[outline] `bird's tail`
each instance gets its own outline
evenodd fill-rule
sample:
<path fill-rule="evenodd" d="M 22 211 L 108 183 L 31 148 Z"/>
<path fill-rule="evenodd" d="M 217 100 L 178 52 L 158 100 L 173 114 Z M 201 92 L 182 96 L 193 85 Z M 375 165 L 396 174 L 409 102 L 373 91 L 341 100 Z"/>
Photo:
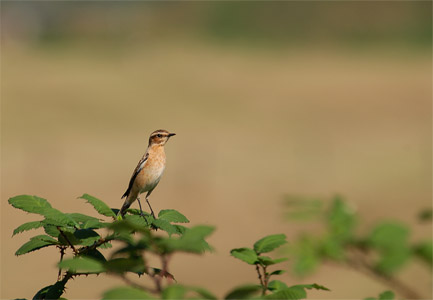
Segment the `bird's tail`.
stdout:
<path fill-rule="evenodd" d="M 131 203 L 128 203 L 128 201 L 125 201 L 120 210 L 118 216 L 119 214 L 122 218 L 125 214 L 127 209 L 130 207 Z"/>

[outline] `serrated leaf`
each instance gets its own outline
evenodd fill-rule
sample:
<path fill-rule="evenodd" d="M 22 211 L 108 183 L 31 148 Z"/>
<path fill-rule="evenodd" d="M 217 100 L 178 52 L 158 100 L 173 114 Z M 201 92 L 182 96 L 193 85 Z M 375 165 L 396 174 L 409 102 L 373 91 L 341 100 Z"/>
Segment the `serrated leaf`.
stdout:
<path fill-rule="evenodd" d="M 13 235 L 13 236 L 19 233 L 33 229 L 36 229 L 42 227 L 43 225 L 42 221 L 34 221 L 32 222 L 28 222 L 21 225 L 15 229 L 14 228 Z"/>
<path fill-rule="evenodd" d="M 112 211 L 110 207 L 101 200 L 100 200 L 95 197 L 88 194 L 83 194 L 80 198 L 85 200 L 94 207 L 96 211 L 102 215 L 109 217 L 114 217 L 116 216 L 114 212 Z"/>
<path fill-rule="evenodd" d="M 165 288 L 162 292 L 162 299 L 183 299 L 185 294 L 187 291 L 187 289 L 183 286 L 176 284 L 172 284 Z"/>
<path fill-rule="evenodd" d="M 152 222 L 153 225 L 158 228 L 162 230 L 167 232 L 170 235 L 179 233 L 174 225 L 171 224 L 167 221 L 163 219 L 154 219 Z"/>
<path fill-rule="evenodd" d="M 270 235 L 263 238 L 257 241 L 254 245 L 254 250 L 258 253 L 265 253 L 270 252 L 280 246 L 286 243 L 287 243 L 285 234 L 276 234 L 274 235 Z"/>
<path fill-rule="evenodd" d="M 104 300 L 115 299 L 154 299 L 153 297 L 146 292 L 142 290 L 136 288 L 130 287 L 117 287 L 104 292 L 102 299 Z"/>
<path fill-rule="evenodd" d="M 249 264 L 253 265 L 257 263 L 258 261 L 258 257 L 255 251 L 249 248 L 236 248 L 238 249 L 233 249 L 230 251 L 231 255 Z"/>
<path fill-rule="evenodd" d="M 264 296 L 264 299 L 288 299 L 292 300 L 303 299 L 307 297 L 306 291 L 301 287 L 299 287 L 293 286 L 295 287 L 291 287 L 284 289 L 279 290 L 271 294 Z"/>
<path fill-rule="evenodd" d="M 211 248 L 204 238 L 213 233 L 214 227 L 201 225 L 202 226 L 196 226 L 186 230 L 182 236 L 174 238 L 163 239 L 159 241 L 160 246 L 164 248 L 167 253 L 178 251 L 194 253 L 203 253 L 204 251 L 211 250 Z"/>
<path fill-rule="evenodd" d="M 78 224 L 79 228 L 84 229 L 95 229 L 102 228 L 106 227 L 106 223 L 101 222 L 100 220 L 94 217 L 93 217 L 78 213 L 68 213 L 67 215 L 73 219 Z"/>
<path fill-rule="evenodd" d="M 58 243 L 56 240 L 49 236 L 45 235 L 39 235 L 34 237 L 33 237 L 26 243 L 21 246 L 15 253 L 16 256 L 21 255 L 40 249 L 44 247 L 53 245 L 57 245 Z"/>
<path fill-rule="evenodd" d="M 379 300 L 393 300 L 395 298 L 395 294 L 391 291 L 387 290 L 389 291 L 385 291 L 379 295 Z"/>
<path fill-rule="evenodd" d="M 21 195 L 10 198 L 9 198 L 8 202 L 14 207 L 25 211 L 30 213 L 43 214 L 43 212 L 47 209 L 51 208 L 51 204 L 45 199 L 37 196 L 24 195 Z"/>
<path fill-rule="evenodd" d="M 13 207 L 23 210 L 27 212 L 32 213 L 43 215 L 45 218 L 54 220 L 61 223 L 63 225 L 76 225 L 75 221 L 65 214 L 56 209 L 52 208 L 51 204 L 45 199 L 36 196 L 24 195 L 20 195 L 15 197 L 10 198 L 8 201 Z"/>
<path fill-rule="evenodd" d="M 58 264 L 58 267 L 63 269 L 67 269 L 73 272 L 100 273 L 105 271 L 103 264 L 99 261 L 95 259 L 88 257 L 78 257 L 70 259 L 66 259 L 62 261 Z"/>
<path fill-rule="evenodd" d="M 189 223 L 189 221 L 184 215 L 177 211 L 173 209 L 168 209 L 164 210 L 161 210 L 158 215 L 158 219 L 162 219 L 169 222 L 178 223 Z"/>
<path fill-rule="evenodd" d="M 262 288 L 260 285 L 256 285 L 248 284 L 250 285 L 245 285 L 239 286 L 230 291 L 230 292 L 223 298 L 228 300 L 231 299 L 246 299 L 256 294 L 256 296 L 260 290 L 261 292 Z"/>

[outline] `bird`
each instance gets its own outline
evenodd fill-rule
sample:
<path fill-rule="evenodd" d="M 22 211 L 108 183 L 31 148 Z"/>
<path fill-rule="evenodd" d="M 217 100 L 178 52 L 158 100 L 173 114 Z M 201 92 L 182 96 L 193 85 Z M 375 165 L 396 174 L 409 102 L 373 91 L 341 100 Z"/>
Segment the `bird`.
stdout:
<path fill-rule="evenodd" d="M 148 198 L 160 181 L 166 165 L 166 158 L 164 146 L 170 138 L 176 134 L 163 129 L 159 129 L 150 134 L 147 150 L 139 161 L 131 176 L 128 187 L 126 191 L 120 199 L 126 198 L 119 212 L 119 216 L 123 217 L 128 209 L 135 200 L 138 201 L 140 209 L 140 215 L 144 217 L 139 197 L 140 194 L 147 192 L 145 199 L 150 209 L 152 217 L 155 218 L 155 215 L 149 202 Z"/>

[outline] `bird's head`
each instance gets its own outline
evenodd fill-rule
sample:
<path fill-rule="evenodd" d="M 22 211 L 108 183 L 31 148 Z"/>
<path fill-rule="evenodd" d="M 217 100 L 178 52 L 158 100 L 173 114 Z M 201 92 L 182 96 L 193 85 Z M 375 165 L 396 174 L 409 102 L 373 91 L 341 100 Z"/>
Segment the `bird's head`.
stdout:
<path fill-rule="evenodd" d="M 165 130 L 159 129 L 161 130 L 157 130 L 152 133 L 149 138 L 149 145 L 165 145 L 167 141 L 168 141 L 170 137 L 175 135 L 175 133 L 171 133 L 166 130 Z"/>

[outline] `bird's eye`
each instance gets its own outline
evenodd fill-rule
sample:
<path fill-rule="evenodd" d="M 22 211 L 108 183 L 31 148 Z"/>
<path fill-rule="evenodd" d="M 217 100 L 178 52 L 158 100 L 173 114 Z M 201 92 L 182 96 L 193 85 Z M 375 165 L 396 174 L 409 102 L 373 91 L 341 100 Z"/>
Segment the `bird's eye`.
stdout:
<path fill-rule="evenodd" d="M 157 134 L 157 137 L 160 138 L 163 136 L 161 134 Z"/>

